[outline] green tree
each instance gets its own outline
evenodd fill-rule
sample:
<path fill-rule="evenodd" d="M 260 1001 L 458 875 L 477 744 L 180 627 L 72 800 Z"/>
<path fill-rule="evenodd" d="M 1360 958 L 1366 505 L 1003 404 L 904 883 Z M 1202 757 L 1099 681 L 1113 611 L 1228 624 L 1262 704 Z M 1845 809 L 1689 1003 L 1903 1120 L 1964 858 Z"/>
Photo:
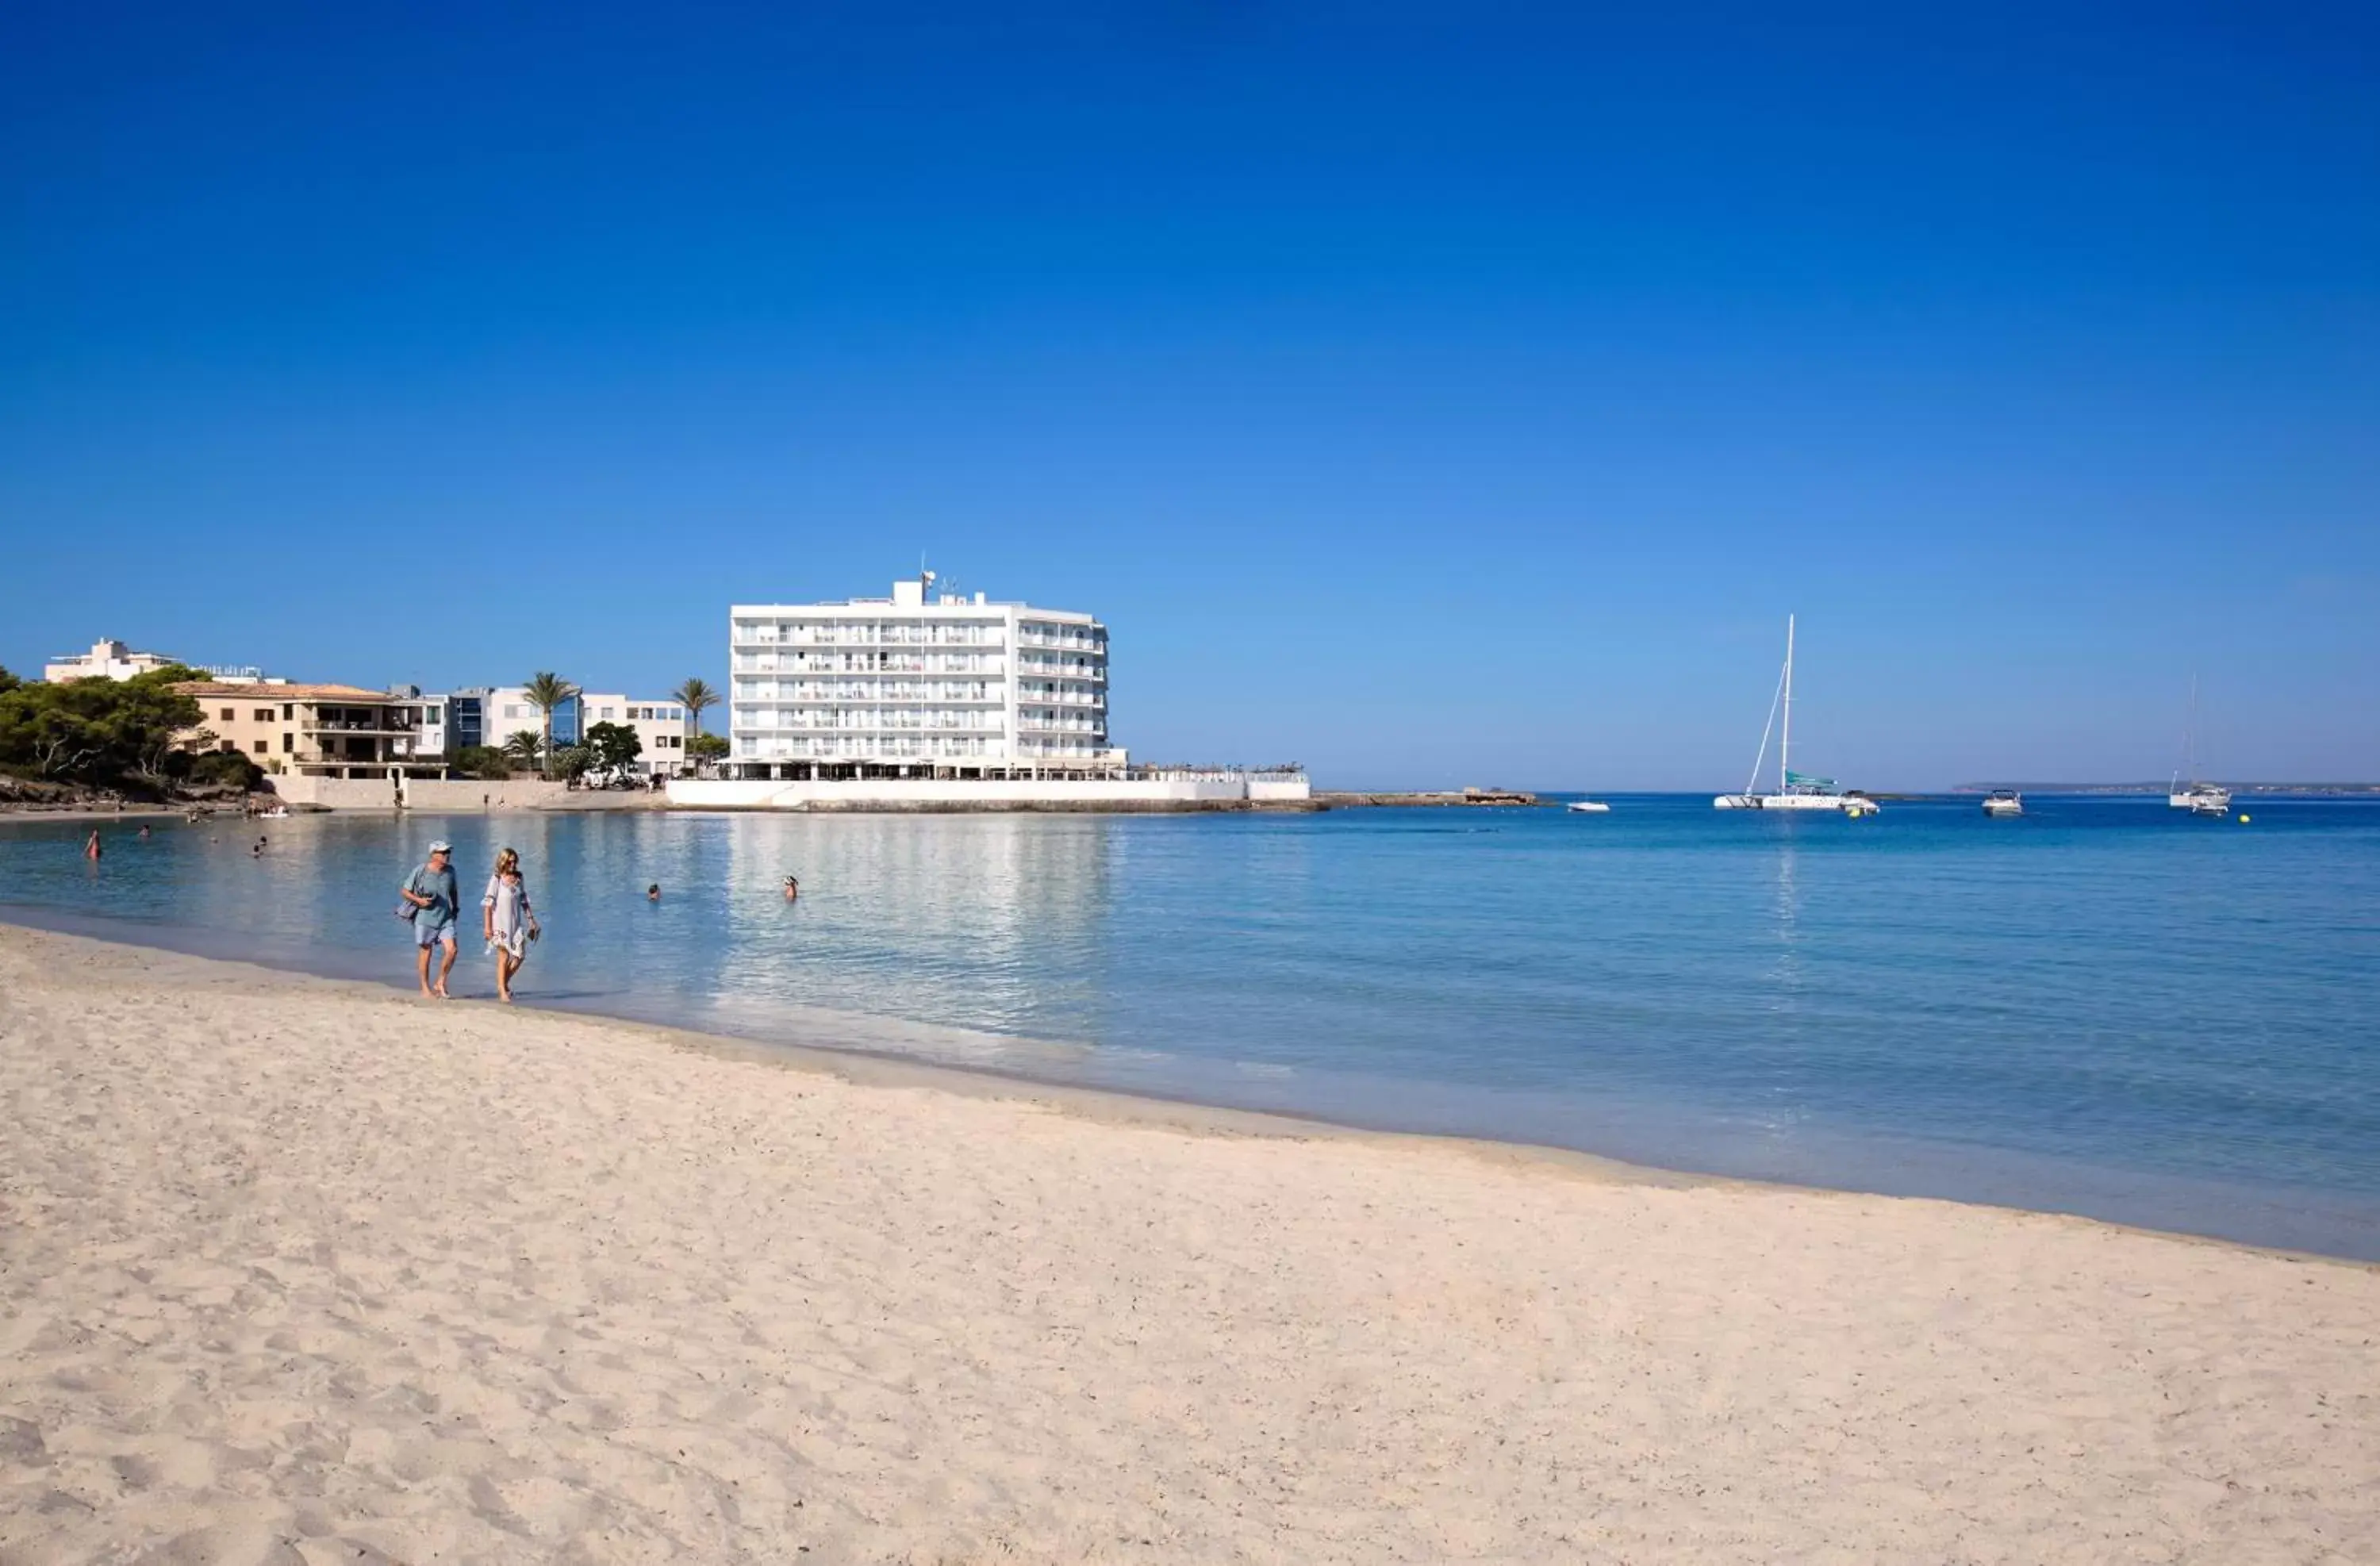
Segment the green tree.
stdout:
<path fill-rule="evenodd" d="M 574 781 L 585 775 L 594 765 L 595 758 L 589 747 L 573 745 L 563 747 L 553 752 L 550 759 L 549 772 L 557 772 L 565 779 Z"/>
<path fill-rule="evenodd" d="M 261 771 L 250 758 L 238 752 L 211 751 L 193 757 L 188 774 L 192 783 L 235 786 L 244 791 L 253 791 L 262 777 Z"/>
<path fill-rule="evenodd" d="M 541 671 L 535 674 L 523 688 L 525 698 L 540 712 L 542 746 L 540 753 L 545 759 L 550 771 L 553 750 L 552 733 L 555 711 L 580 695 L 579 688 L 551 671 Z"/>
<path fill-rule="evenodd" d="M 716 691 L 698 676 L 686 678 L 673 694 L 674 699 L 686 710 L 693 722 L 695 732 L 698 735 L 702 731 L 702 714 L 709 709 L 720 704 L 720 698 Z"/>
<path fill-rule="evenodd" d="M 183 747 L 183 735 L 198 728 L 204 716 L 197 700 L 177 687 L 205 677 L 202 672 L 176 665 L 152 671 L 122 683 L 123 703 L 120 711 L 127 737 L 135 748 L 138 772 L 150 779 L 161 780 L 168 775 L 170 766 Z"/>
<path fill-rule="evenodd" d="M 502 748 L 486 747 L 462 747 L 455 752 L 450 770 L 462 777 L 499 782 L 509 777 L 513 770 L 512 762 Z M 534 745 L 534 735 L 529 738 Z"/>
<path fill-rule="evenodd" d="M 0 666 L 0 695 L 18 688 L 24 683 L 4 666 Z"/>
<path fill-rule="evenodd" d="M 537 731 L 520 730 L 509 735 L 502 747 L 502 754 L 522 768 L 538 769 L 545 748 Z"/>
<path fill-rule="evenodd" d="M 56 684 L 18 684 L 0 690 L 0 762 L 55 781 L 100 784 L 137 781 L 162 786 L 177 768 L 177 738 L 198 727 L 201 715 L 196 700 L 174 687 L 194 672 L 176 666 L 120 681 L 100 678 Z"/>
<path fill-rule="evenodd" d="M 585 747 L 591 753 L 593 768 L 609 772 L 624 773 L 641 753 L 641 740 L 633 727 L 605 722 L 595 724 L 587 731 Z"/>
<path fill-rule="evenodd" d="M 687 741 L 688 755 L 698 761 L 709 762 L 722 759 L 729 754 L 730 747 L 726 737 L 706 734 L 698 734 Z"/>

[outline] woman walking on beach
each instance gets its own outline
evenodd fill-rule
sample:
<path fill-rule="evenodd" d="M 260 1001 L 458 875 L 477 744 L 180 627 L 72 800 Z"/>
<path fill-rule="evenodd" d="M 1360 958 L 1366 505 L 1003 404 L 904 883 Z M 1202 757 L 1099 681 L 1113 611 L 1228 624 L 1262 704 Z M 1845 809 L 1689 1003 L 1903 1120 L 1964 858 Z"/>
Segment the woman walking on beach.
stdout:
<path fill-rule="evenodd" d="M 490 949 L 494 954 L 498 997 L 504 1002 L 512 1002 L 511 980 L 525 959 L 528 943 L 537 938 L 540 929 L 526 889 L 516 851 L 508 847 L 502 849 L 483 898 L 483 930 Z"/>

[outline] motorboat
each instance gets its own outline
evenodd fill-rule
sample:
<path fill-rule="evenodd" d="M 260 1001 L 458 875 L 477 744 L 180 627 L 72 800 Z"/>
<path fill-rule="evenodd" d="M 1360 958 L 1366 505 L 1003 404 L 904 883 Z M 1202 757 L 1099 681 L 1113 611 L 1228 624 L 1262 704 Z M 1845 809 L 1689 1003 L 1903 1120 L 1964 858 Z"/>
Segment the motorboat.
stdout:
<path fill-rule="evenodd" d="M 1570 802 L 1567 806 L 1568 811 L 1574 813 L 1608 813 L 1610 807 L 1607 803 L 1591 800 L 1580 800 Z"/>
<path fill-rule="evenodd" d="M 1982 808 L 1986 815 L 1998 818 L 2010 818 L 2022 816 L 2024 812 L 2021 793 L 2014 790 L 1998 789 L 1990 792 L 1982 802 Z"/>
<path fill-rule="evenodd" d="M 1840 790 L 1834 779 L 1797 772 L 1790 768 L 1791 717 L 1795 626 L 1794 616 L 1789 615 L 1787 646 L 1784 665 L 1751 778 L 1742 793 L 1717 795 L 1712 802 L 1715 808 L 1840 812 L 1853 819 L 1875 815 L 1881 809 L 1876 801 L 1857 790 Z M 1777 729 L 1780 706 L 1782 714 L 1779 789 L 1774 793 L 1760 793 L 1758 784 L 1770 733 Z"/>

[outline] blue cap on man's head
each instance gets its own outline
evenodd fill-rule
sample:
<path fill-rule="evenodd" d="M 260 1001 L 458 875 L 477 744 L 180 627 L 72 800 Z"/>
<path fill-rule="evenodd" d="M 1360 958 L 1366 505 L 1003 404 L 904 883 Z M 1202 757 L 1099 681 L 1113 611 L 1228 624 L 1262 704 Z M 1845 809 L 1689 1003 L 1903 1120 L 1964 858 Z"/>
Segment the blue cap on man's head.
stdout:
<path fill-rule="evenodd" d="M 442 840 L 431 843 L 428 851 L 432 854 L 446 853 L 451 854 L 452 850 L 451 844 Z"/>

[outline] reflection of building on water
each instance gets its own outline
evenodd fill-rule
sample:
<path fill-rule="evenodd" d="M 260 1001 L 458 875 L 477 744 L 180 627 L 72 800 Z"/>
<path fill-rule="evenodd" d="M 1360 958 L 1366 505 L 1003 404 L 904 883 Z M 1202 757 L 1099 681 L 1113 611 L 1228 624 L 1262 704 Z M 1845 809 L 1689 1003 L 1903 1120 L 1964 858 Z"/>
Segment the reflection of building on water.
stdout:
<path fill-rule="evenodd" d="M 724 834 L 730 892 L 722 989 L 755 990 L 816 1005 L 1004 1031 L 1076 1038 L 1090 1005 L 1086 952 L 1099 941 L 1109 913 L 1113 833 L 1125 823 L 1108 817 L 985 814 L 947 816 L 769 814 L 706 822 Z M 800 877 L 802 899 L 789 910 L 779 890 L 787 873 Z"/>

